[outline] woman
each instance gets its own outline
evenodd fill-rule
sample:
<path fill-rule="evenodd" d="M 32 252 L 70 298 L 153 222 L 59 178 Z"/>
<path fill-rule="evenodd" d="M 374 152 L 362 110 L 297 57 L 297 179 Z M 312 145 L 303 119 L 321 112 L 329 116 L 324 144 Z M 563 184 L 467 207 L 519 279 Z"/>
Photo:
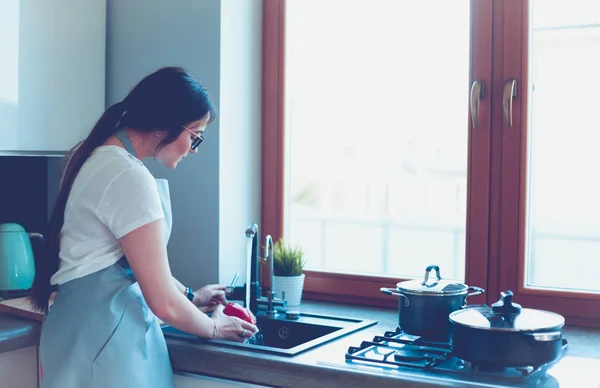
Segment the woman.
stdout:
<path fill-rule="evenodd" d="M 185 70 L 170 67 L 161 69 L 143 79 L 124 100 L 108 108 L 87 137 L 74 151 L 69 159 L 47 232 L 49 255 L 37 260 L 32 299 L 36 306 L 47 313 L 42 328 L 40 348 L 43 387 L 173 387 L 173 376 L 165 341 L 156 317 L 178 329 L 202 337 L 241 341 L 258 331 L 255 325 L 223 314 L 224 286 L 210 285 L 193 292 L 172 277 L 168 263 L 166 247 L 172 225 L 166 181 L 156 180 L 140 160 L 151 156 L 172 170 L 189 153 L 194 154 L 203 140 L 206 127 L 214 118 L 214 110 L 207 93 Z M 52 307 L 48 310 L 48 300 L 56 287 L 57 291 Z M 209 318 L 203 310 L 215 309 Z"/>

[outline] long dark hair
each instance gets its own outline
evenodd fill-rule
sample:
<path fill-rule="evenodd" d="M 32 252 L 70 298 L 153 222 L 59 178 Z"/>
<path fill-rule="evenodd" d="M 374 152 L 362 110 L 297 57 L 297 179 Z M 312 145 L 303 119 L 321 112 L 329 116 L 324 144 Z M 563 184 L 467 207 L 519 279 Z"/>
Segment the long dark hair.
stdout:
<path fill-rule="evenodd" d="M 202 119 L 209 115 L 209 122 L 215 119 L 215 111 L 207 91 L 191 76 L 183 69 L 176 67 L 164 67 L 147 76 L 134 87 L 124 100 L 109 107 L 99 119 L 86 139 L 73 148 L 67 158 L 67 163 L 60 188 L 46 232 L 46 242 L 44 251 L 35 257 L 35 276 L 30 295 L 30 299 L 35 308 L 43 312 L 47 311 L 49 299 L 55 288 L 50 282 L 51 277 L 59 268 L 60 233 L 64 222 L 64 215 L 67 202 L 73 183 L 82 166 L 95 149 L 104 143 L 121 127 L 133 128 L 138 132 L 154 132 L 160 130 L 166 133 L 156 149 L 156 153 L 163 147 L 175 141 L 189 123 Z"/>

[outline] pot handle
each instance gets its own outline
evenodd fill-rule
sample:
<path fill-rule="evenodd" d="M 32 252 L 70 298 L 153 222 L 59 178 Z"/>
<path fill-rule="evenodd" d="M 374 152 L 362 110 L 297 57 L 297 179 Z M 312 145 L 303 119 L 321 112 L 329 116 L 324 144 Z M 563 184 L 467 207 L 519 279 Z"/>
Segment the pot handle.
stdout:
<path fill-rule="evenodd" d="M 404 304 L 407 306 L 409 305 L 409 301 L 408 297 L 403 294 L 399 292 L 395 289 L 392 289 L 383 287 L 379 290 L 383 293 L 388 295 L 397 296 L 404 298 L 405 300 Z"/>
<path fill-rule="evenodd" d="M 406 298 L 407 297 L 403 294 L 394 289 L 383 287 L 381 289 L 380 287 L 380 292 L 381 292 L 388 295 L 398 296 Z"/>
<path fill-rule="evenodd" d="M 468 293 L 466 296 L 466 298 L 484 293 L 485 291 L 484 289 L 479 287 L 473 286 L 469 286 L 467 289 Z"/>
<path fill-rule="evenodd" d="M 560 340 L 562 337 L 562 332 L 558 331 L 554 331 L 556 332 L 541 332 L 527 333 L 523 333 L 524 336 L 536 342 L 550 342 Z"/>

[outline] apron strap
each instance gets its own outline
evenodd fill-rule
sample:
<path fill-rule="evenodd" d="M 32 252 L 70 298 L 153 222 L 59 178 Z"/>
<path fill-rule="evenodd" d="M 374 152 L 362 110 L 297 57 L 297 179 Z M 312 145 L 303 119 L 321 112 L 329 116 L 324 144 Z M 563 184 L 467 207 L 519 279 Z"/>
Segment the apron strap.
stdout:
<path fill-rule="evenodd" d="M 134 156 L 137 157 L 135 150 L 131 141 L 129 137 L 121 127 L 115 134 L 115 135 L 122 143 L 127 151 Z M 135 282 L 135 278 L 132 271 L 130 266 L 125 256 L 122 256 L 118 263 L 123 269 L 124 273 L 127 277 L 131 277 Z"/>
<path fill-rule="evenodd" d="M 124 131 L 123 129 L 119 129 L 115 134 L 115 135 L 122 143 L 127 151 L 134 156 L 137 157 L 135 150 L 131 141 L 129 137 Z"/>

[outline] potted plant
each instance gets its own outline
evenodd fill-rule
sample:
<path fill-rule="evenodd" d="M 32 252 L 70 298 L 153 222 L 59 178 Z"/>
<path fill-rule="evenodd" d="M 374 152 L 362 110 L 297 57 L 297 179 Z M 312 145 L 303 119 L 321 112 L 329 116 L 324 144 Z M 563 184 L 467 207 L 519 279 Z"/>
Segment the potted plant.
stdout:
<path fill-rule="evenodd" d="M 291 307 L 300 305 L 303 289 L 305 276 L 302 272 L 306 262 L 303 258 L 304 253 L 299 245 L 294 247 L 285 243 L 282 237 L 275 244 L 273 248 L 273 266 L 274 270 L 273 285 L 273 290 L 278 298 L 282 298 L 282 292 L 285 292 L 285 298 L 287 301 L 287 305 Z"/>

